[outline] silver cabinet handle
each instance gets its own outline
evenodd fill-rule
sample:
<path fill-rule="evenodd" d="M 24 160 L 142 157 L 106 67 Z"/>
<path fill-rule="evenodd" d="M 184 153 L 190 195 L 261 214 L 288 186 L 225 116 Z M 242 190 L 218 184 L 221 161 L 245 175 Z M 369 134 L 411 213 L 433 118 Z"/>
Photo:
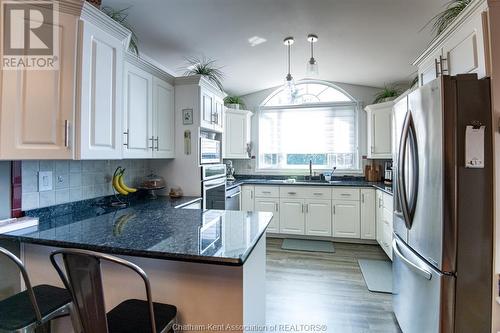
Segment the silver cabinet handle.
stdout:
<path fill-rule="evenodd" d="M 361 195 L 361 200 L 363 204 L 365 201 L 365 196 L 363 192 Z"/>
<path fill-rule="evenodd" d="M 154 150 L 154 136 L 152 136 L 147 140 L 151 141 L 151 146 L 147 148 Z"/>
<path fill-rule="evenodd" d="M 275 203 L 275 212 L 278 212 L 279 210 L 279 204 L 277 203 Z"/>
<path fill-rule="evenodd" d="M 288 194 L 292 195 L 296 195 L 296 192 L 288 192 Z"/>
<path fill-rule="evenodd" d="M 341 193 L 340 195 L 345 197 L 350 196 L 351 196 L 351 194 L 345 193 Z"/>
<path fill-rule="evenodd" d="M 371 146 L 370 149 L 370 150 L 373 155 L 374 151 L 374 146 Z"/>
<path fill-rule="evenodd" d="M 271 194 L 271 192 L 269 191 L 262 191 L 262 193 L 267 194 Z"/>
<path fill-rule="evenodd" d="M 65 147 L 69 147 L 69 129 L 70 123 L 69 125 L 69 120 L 65 120 L 64 123 L 64 145 Z"/>
<path fill-rule="evenodd" d="M 159 137 L 157 136 L 154 140 L 156 143 L 156 151 L 159 151 Z"/>
<path fill-rule="evenodd" d="M 309 204 L 305 204 L 305 209 L 307 214 L 309 212 L 308 205 Z"/>
<path fill-rule="evenodd" d="M 301 212 L 304 213 L 304 204 L 302 204 L 301 207 Z"/>
<path fill-rule="evenodd" d="M 322 193 L 313 193 L 313 195 L 318 195 L 319 196 L 324 194 Z"/>
<path fill-rule="evenodd" d="M 333 209 L 333 213 L 335 216 L 336 212 L 336 207 L 334 204 Z"/>
<path fill-rule="evenodd" d="M 432 276 L 431 272 L 425 269 L 420 267 L 412 262 L 403 255 L 399 250 L 397 245 L 397 241 L 398 240 L 394 239 L 392 245 L 393 251 L 410 269 L 424 277 L 428 280 L 431 280 Z"/>
<path fill-rule="evenodd" d="M 124 132 L 123 133 L 125 136 L 126 134 L 126 140 L 124 144 L 122 144 L 128 148 L 129 146 L 129 136 L 130 130 L 128 129 Z"/>
<path fill-rule="evenodd" d="M 251 190 L 250 193 L 251 200 L 252 199 L 254 198 L 253 190 Z"/>

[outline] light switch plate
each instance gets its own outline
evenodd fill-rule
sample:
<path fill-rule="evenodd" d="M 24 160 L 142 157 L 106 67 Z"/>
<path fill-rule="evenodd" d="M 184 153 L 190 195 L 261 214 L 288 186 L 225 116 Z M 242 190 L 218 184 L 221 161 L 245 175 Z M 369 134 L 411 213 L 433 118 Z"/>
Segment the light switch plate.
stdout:
<path fill-rule="evenodd" d="M 39 192 L 45 191 L 49 191 L 53 189 L 53 172 L 51 171 L 40 171 L 38 174 L 38 188 Z"/>

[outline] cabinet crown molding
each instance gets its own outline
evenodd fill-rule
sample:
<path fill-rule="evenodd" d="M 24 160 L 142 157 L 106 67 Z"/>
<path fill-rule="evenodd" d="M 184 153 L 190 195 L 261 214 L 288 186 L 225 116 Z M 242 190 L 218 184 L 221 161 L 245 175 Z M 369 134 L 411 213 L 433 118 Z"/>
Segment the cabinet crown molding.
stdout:
<path fill-rule="evenodd" d="M 214 84 L 207 79 L 202 75 L 189 75 L 191 76 L 186 76 L 176 77 L 175 80 L 175 85 L 198 85 L 207 89 L 221 97 L 225 97 L 227 94 L 223 91 L 222 91 Z"/>
<path fill-rule="evenodd" d="M 137 55 L 127 50 L 124 53 L 124 57 L 126 61 L 143 70 L 157 77 L 162 80 L 167 82 L 173 84 L 175 77 L 167 73 L 153 64 Z"/>
<path fill-rule="evenodd" d="M 488 5 L 488 0 L 473 0 L 459 15 L 442 33 L 437 36 L 432 40 L 424 51 L 412 62 L 412 65 L 417 67 L 431 55 L 433 51 L 446 41 L 450 35 L 452 35 L 455 30 L 467 21 L 470 17 L 474 15 L 478 9 L 486 9 Z"/>
<path fill-rule="evenodd" d="M 392 108 L 395 103 L 395 99 L 391 101 L 381 103 L 368 105 L 365 107 L 365 111 L 374 111 L 382 109 Z"/>

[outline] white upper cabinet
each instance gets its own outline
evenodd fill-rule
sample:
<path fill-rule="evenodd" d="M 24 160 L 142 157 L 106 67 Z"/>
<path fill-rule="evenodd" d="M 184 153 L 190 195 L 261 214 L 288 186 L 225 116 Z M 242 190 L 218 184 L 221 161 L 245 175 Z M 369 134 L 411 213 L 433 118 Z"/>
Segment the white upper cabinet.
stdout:
<path fill-rule="evenodd" d="M 0 74 L 2 82 L 0 118 L 0 158 L 9 160 L 20 159 L 72 159 L 74 154 L 72 135 L 74 126 L 75 93 L 75 52 L 77 45 L 76 39 L 78 23 L 76 16 L 60 12 L 57 29 L 59 30 L 60 56 L 65 61 L 60 61 L 59 70 L 1 70 Z"/>
<path fill-rule="evenodd" d="M 472 1 L 447 29 L 441 33 L 419 57 L 415 60 L 414 65 L 418 67 L 419 79 L 420 86 L 442 75 L 453 75 L 471 73 L 477 74 L 479 78 L 489 76 L 488 49 L 489 50 L 487 12 L 487 1 Z"/>
<path fill-rule="evenodd" d="M 242 110 L 227 109 L 225 113 L 224 136 L 224 158 L 243 159 L 248 159 L 249 157 L 247 151 L 247 145 L 250 141 L 251 121 L 252 114 L 250 111 Z"/>
<path fill-rule="evenodd" d="M 223 98 L 220 96 L 214 95 L 213 106 L 213 127 L 214 131 L 219 132 L 223 132 L 224 126 L 224 110 L 225 108 Z"/>
<path fill-rule="evenodd" d="M 170 80 L 164 73 L 152 65 L 132 54 L 126 52 L 124 69 L 125 75 L 124 89 L 123 136 L 123 158 L 175 158 L 174 138 L 175 134 L 174 111 L 174 87 L 166 80 Z"/>
<path fill-rule="evenodd" d="M 58 15 L 59 51 L 58 57 L 60 66 L 58 70 L 16 70 L 2 71 L 2 94 L 0 127 L 0 159 L 100 159 L 121 158 L 122 146 L 122 126 L 121 111 L 123 50 L 131 33 L 87 2 L 82 2 L 77 5 L 60 2 Z"/>
<path fill-rule="evenodd" d="M 367 156 L 372 159 L 388 159 L 392 158 L 392 111 L 394 102 L 391 101 L 387 102 L 366 106 L 367 118 L 367 134 L 368 142 L 367 147 L 368 151 Z"/>
<path fill-rule="evenodd" d="M 122 91 L 123 69 L 123 41 L 89 22 L 81 21 L 80 28 L 81 43 L 80 64 L 80 83 L 81 87 L 80 100 L 77 107 L 77 126 L 76 137 L 77 153 L 75 157 L 79 159 L 120 159 L 122 155 Z"/>
<path fill-rule="evenodd" d="M 149 73 L 139 68 L 126 61 L 124 67 L 125 76 L 123 124 L 124 141 L 123 158 L 150 158 L 152 153 L 152 127 L 153 123 L 152 118 L 152 94 L 153 76 Z"/>
<path fill-rule="evenodd" d="M 166 82 L 155 77 L 153 79 L 153 131 L 154 143 L 153 158 L 175 158 L 175 146 L 174 139 L 175 135 L 174 118 L 174 90 L 173 86 Z"/>

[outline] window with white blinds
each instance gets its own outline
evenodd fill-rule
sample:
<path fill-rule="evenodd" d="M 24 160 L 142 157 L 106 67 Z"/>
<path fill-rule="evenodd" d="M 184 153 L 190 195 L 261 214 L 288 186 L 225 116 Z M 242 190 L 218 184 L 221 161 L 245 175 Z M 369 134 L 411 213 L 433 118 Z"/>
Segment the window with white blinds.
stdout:
<path fill-rule="evenodd" d="M 292 170 L 308 169 L 310 159 L 315 169 L 328 169 L 335 166 L 340 170 L 359 170 L 359 159 L 357 145 L 357 123 L 356 104 L 351 105 L 344 103 L 344 106 L 321 107 L 301 107 L 273 109 L 262 109 L 259 114 L 259 154 L 258 165 L 259 169 Z"/>

